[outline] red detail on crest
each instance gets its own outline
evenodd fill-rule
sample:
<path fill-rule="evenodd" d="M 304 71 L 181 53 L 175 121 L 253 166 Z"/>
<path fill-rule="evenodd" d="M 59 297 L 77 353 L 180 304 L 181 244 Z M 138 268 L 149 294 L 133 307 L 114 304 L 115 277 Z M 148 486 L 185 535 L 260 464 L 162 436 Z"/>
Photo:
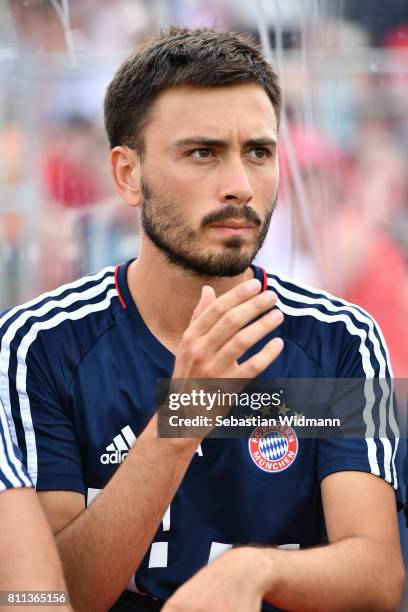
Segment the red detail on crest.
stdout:
<path fill-rule="evenodd" d="M 298 451 L 299 445 L 297 436 L 293 429 L 287 426 L 275 425 L 277 426 L 259 427 L 254 430 L 249 438 L 248 445 L 250 455 L 256 466 L 264 472 L 273 473 L 278 473 L 287 469 L 295 461 Z"/>

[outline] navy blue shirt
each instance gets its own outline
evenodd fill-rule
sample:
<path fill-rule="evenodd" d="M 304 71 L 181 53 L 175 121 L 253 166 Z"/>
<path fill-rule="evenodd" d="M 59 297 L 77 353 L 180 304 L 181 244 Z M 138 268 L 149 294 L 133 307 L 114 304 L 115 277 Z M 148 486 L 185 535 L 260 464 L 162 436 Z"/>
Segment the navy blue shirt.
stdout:
<path fill-rule="evenodd" d="M 9 489 L 25 487 L 32 487 L 32 483 L 21 461 L 21 453 L 13 440 L 10 433 L 9 426 L 4 408 L 0 400 L 0 492 Z"/>
<path fill-rule="evenodd" d="M 156 410 L 157 378 L 171 378 L 175 358 L 146 327 L 130 295 L 126 279 L 129 262 L 66 285 L 7 312 L 1 319 L 1 397 L 7 414 L 13 416 L 16 435 L 30 475 L 39 491 L 68 490 L 85 494 L 89 505 L 115 473 L 135 440 Z M 316 545 L 326 540 L 320 486 L 322 479 L 335 471 L 354 470 L 375 474 L 397 488 L 395 463 L 397 430 L 392 403 L 384 405 L 373 437 L 366 439 L 305 439 L 289 438 L 278 446 L 269 439 L 255 451 L 244 439 L 205 439 L 199 447 L 151 545 L 129 588 L 165 599 L 200 568 L 233 545 L 251 543 L 296 548 Z M 385 378 L 391 376 L 387 350 L 379 327 L 365 311 L 321 291 L 317 291 L 253 266 L 254 274 L 262 281 L 264 290 L 272 289 L 278 296 L 277 306 L 286 315 L 283 324 L 245 356 L 258 349 L 274 335 L 283 337 L 284 350 L 263 375 L 272 378 Z M 388 440 L 384 432 L 393 432 Z"/>

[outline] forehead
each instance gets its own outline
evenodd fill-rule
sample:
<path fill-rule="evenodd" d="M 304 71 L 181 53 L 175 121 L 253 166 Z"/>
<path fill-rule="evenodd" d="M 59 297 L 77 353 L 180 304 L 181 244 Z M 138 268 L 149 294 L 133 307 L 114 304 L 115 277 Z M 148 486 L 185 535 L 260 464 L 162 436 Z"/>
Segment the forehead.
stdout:
<path fill-rule="evenodd" d="M 150 137 L 168 140 L 174 140 L 188 136 L 192 134 L 210 135 L 214 137 L 227 139 L 234 136 L 245 138 L 256 137 L 266 137 L 277 138 L 277 121 L 275 112 L 271 102 L 265 90 L 259 85 L 252 83 L 244 83 L 235 85 L 208 87 L 202 87 L 187 85 L 172 87 L 161 92 L 154 102 L 145 135 L 147 141 Z"/>

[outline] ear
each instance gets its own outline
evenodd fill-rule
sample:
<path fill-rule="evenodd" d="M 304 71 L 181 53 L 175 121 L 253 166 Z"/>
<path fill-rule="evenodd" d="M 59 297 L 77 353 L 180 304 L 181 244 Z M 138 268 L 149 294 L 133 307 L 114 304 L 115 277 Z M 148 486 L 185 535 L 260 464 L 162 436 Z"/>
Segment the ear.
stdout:
<path fill-rule="evenodd" d="M 112 149 L 110 155 L 110 168 L 115 187 L 118 192 L 129 206 L 136 207 L 140 205 L 140 187 L 141 165 L 140 158 L 137 152 L 126 146 L 117 146 Z"/>

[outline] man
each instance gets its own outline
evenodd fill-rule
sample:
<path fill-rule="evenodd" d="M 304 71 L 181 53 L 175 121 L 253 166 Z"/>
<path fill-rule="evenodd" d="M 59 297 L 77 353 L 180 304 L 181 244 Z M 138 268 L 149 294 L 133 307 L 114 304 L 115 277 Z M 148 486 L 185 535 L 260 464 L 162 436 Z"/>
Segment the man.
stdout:
<path fill-rule="evenodd" d="M 117 189 L 128 205 L 141 208 L 142 229 L 140 258 L 69 284 L 8 312 L 2 323 L 3 402 L 16 419 L 28 467 L 54 530 L 74 606 L 78 610 L 107 610 L 125 589 L 147 595 L 124 595 L 114 609 L 159 609 L 152 598 L 166 602 L 163 610 L 229 610 L 249 612 L 273 606 L 299 610 L 396 609 L 404 579 L 395 512 L 395 439 L 353 440 L 300 440 L 287 468 L 264 469 L 244 440 L 157 438 L 157 382 L 159 378 L 189 379 L 390 376 L 386 352 L 377 328 L 369 315 L 328 295 L 290 283 L 251 265 L 267 231 L 278 189 L 277 137 L 281 96 L 273 70 L 246 38 L 229 33 L 172 28 L 125 61 L 110 84 L 105 101 L 105 120 L 111 147 L 111 171 Z M 326 527 L 329 545 L 323 544 L 322 527 Z M 386 417 L 394 427 L 392 411 Z"/>
<path fill-rule="evenodd" d="M 13 609 L 25 610 L 34 608 L 28 605 L 31 596 L 42 597 L 42 601 L 47 601 L 47 610 L 68 610 L 68 595 L 63 576 L 61 565 L 52 535 L 27 473 L 21 462 L 20 453 L 11 438 L 3 406 L 0 401 L 0 579 L 0 606 L 13 604 Z M 66 606 L 60 606 L 65 600 Z"/>

